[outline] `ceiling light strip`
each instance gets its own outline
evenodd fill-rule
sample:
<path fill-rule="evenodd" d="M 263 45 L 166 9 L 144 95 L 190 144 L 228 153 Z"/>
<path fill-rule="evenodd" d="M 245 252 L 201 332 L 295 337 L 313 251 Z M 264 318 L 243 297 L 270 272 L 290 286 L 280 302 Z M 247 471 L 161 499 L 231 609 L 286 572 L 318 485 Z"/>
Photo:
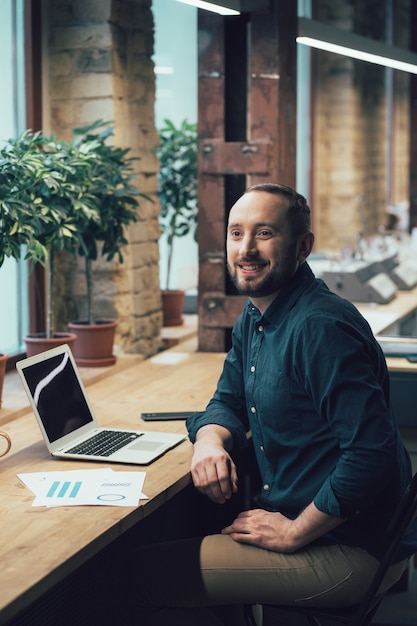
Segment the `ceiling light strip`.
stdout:
<path fill-rule="evenodd" d="M 417 74 L 417 54 L 405 49 L 396 47 L 346 31 L 343 31 L 307 18 L 298 18 L 298 30 L 297 43 L 343 55 L 353 58 L 415 74 Z"/>
<path fill-rule="evenodd" d="M 203 0 L 176 0 L 179 2 L 193 6 L 200 9 L 203 9 L 223 15 L 240 15 L 240 4 L 239 0 L 219 0 L 219 2 L 214 2 Z"/>

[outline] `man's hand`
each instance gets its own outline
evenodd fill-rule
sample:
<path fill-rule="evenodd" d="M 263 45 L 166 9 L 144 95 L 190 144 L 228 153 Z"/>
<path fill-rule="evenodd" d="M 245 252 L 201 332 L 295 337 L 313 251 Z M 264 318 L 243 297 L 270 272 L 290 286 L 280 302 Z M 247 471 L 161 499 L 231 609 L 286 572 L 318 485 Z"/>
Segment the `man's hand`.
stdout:
<path fill-rule="evenodd" d="M 312 502 L 296 519 L 292 520 L 277 512 L 270 512 L 260 509 L 249 510 L 240 513 L 231 525 L 222 530 L 222 534 L 230 535 L 232 539 L 238 542 L 250 544 L 269 550 L 284 553 L 292 553 L 306 545 L 343 523 L 343 519 L 328 515 L 319 511 Z"/>
<path fill-rule="evenodd" d="M 191 465 L 191 472 L 194 484 L 197 489 L 216 503 L 221 504 L 231 498 L 232 494 L 237 492 L 238 486 L 238 481 L 236 467 L 227 449 L 231 444 L 231 437 L 229 431 L 218 425 L 209 425 L 201 428 L 198 432 L 194 448 L 194 453 Z"/>
<path fill-rule="evenodd" d="M 260 509 L 254 509 L 240 513 L 231 525 L 222 530 L 222 534 L 230 535 L 236 542 L 249 544 L 269 550 L 284 553 L 290 553 L 295 551 L 298 547 L 292 540 L 291 526 L 294 522 L 278 512 L 270 512 Z"/>

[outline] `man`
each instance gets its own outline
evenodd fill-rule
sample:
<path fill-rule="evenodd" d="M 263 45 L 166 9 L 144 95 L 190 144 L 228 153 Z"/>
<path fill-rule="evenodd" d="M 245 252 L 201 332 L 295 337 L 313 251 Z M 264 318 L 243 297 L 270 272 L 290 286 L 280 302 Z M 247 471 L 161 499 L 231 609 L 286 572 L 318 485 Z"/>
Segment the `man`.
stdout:
<path fill-rule="evenodd" d="M 381 554 L 381 542 L 390 512 L 411 478 L 410 462 L 400 437 L 389 401 L 389 379 L 384 357 L 367 323 L 352 304 L 331 293 L 322 281 L 315 278 L 306 262 L 315 241 L 310 229 L 310 210 L 304 198 L 289 187 L 267 183 L 249 188 L 231 209 L 227 233 L 227 257 L 229 273 L 240 292 L 250 297 L 233 330 L 232 344 L 217 389 L 205 412 L 193 415 L 187 424 L 194 451 L 191 470 L 195 487 L 217 504 L 226 503 L 239 489 L 238 472 L 232 455 L 246 444 L 246 432 L 250 431 L 262 483 L 258 508 L 243 511 L 218 535 L 146 548 L 137 559 L 147 579 L 138 581 L 131 570 L 133 607 L 129 623 L 184 626 L 236 625 L 241 623 L 238 611 L 228 614 L 213 606 L 269 603 L 332 606 L 358 603 L 375 571 Z M 416 535 L 403 545 L 384 583 L 388 587 L 400 578 L 409 557 L 417 548 Z"/>

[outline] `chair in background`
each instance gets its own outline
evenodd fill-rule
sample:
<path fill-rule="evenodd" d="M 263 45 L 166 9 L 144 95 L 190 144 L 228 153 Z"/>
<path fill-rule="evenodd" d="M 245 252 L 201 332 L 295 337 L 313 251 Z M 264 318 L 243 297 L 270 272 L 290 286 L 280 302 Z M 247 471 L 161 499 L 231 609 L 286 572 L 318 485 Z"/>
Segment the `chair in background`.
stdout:
<path fill-rule="evenodd" d="M 386 539 L 385 553 L 367 590 L 360 604 L 353 606 L 328 609 L 324 608 L 272 605 L 263 605 L 272 615 L 274 610 L 285 611 L 294 615 L 304 616 L 304 623 L 313 626 L 331 626 L 339 624 L 344 624 L 350 626 L 365 626 L 370 624 L 386 592 L 378 593 L 381 583 L 394 559 L 399 546 L 409 526 L 416 516 L 417 508 L 417 472 L 412 479 L 397 508 L 387 530 Z M 247 626 L 257 626 L 253 614 L 252 605 L 245 605 L 244 609 Z"/>

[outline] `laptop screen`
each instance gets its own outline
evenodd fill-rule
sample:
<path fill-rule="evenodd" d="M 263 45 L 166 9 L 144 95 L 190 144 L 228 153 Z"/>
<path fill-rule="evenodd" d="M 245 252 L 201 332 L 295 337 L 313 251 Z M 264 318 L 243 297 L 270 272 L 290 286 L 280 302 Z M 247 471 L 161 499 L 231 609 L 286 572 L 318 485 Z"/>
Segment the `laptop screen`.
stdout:
<path fill-rule="evenodd" d="M 51 357 L 23 368 L 22 372 L 29 388 L 41 419 L 44 428 L 50 442 L 54 441 L 93 421 L 91 413 L 86 401 L 70 359 L 67 353 L 62 353 Z"/>

